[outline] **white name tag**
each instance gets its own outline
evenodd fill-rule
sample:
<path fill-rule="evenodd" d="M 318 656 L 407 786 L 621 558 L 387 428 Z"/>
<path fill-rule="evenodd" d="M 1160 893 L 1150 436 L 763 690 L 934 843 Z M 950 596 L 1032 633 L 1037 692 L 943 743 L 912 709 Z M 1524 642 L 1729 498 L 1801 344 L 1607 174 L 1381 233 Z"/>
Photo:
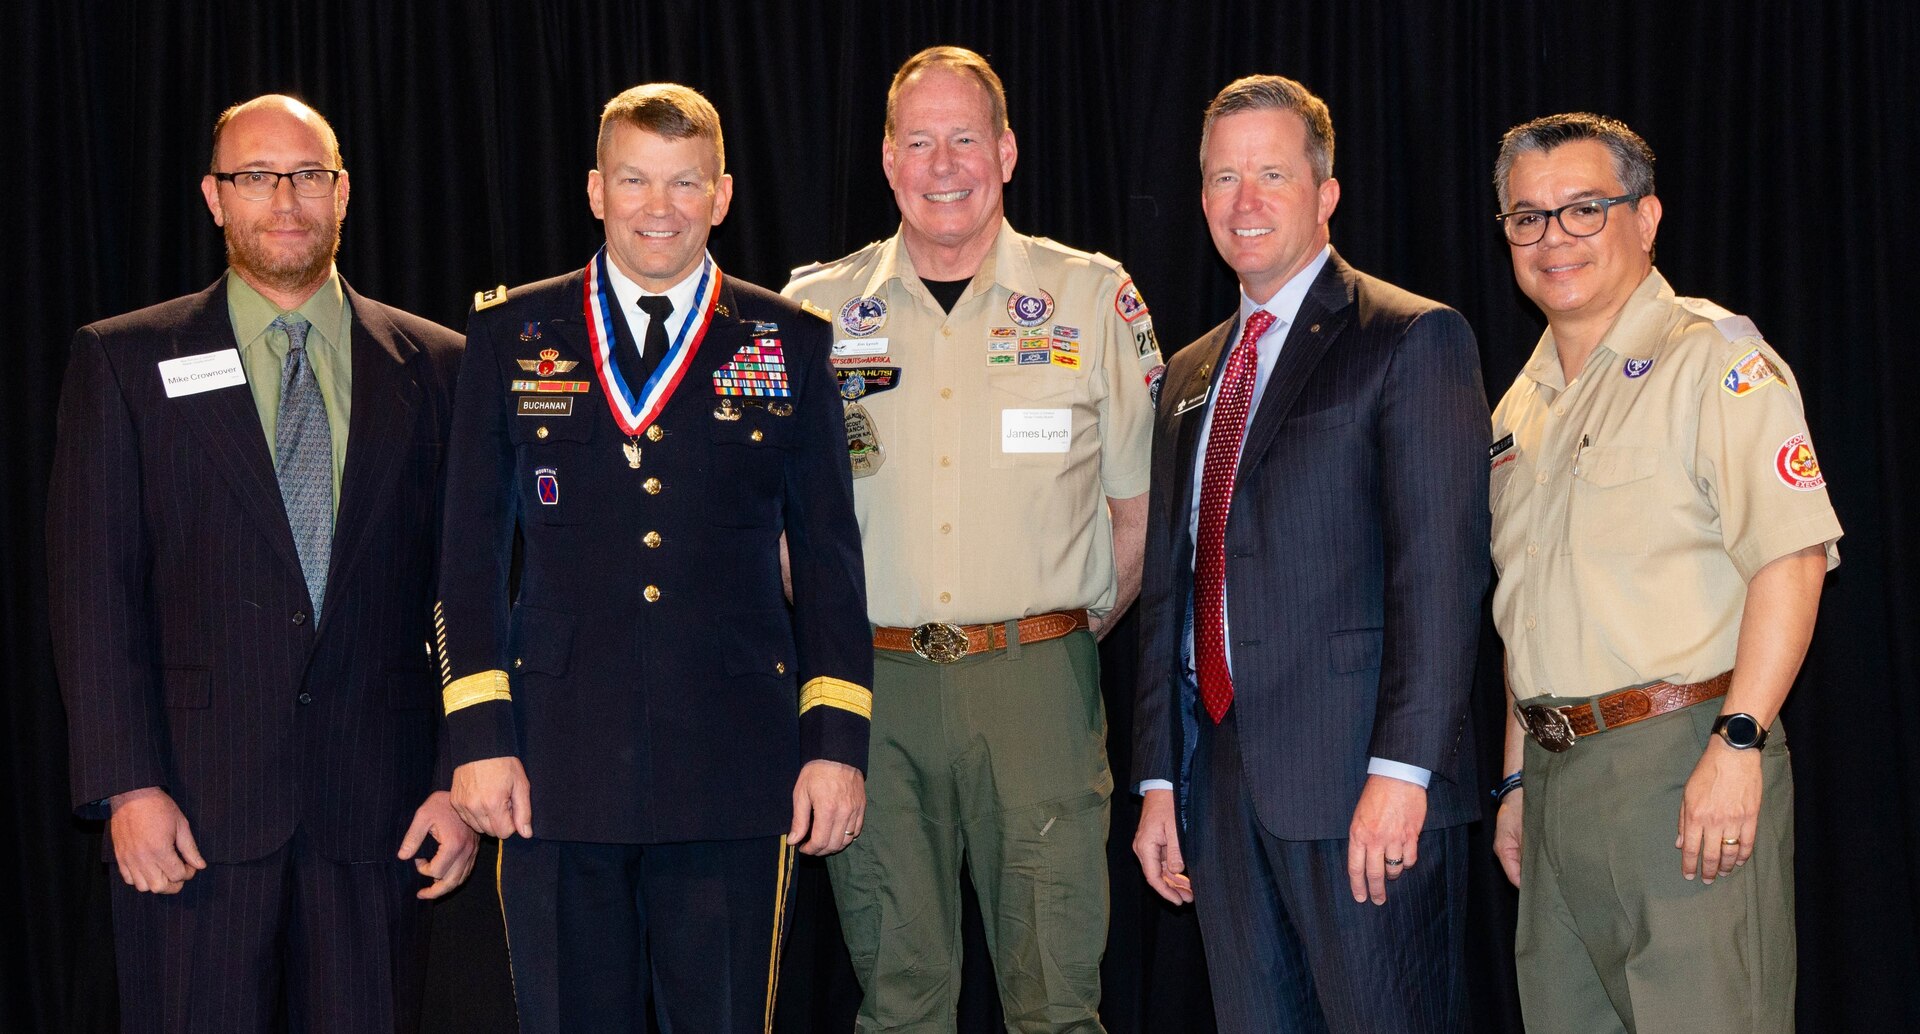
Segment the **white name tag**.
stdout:
<path fill-rule="evenodd" d="M 237 349 L 230 349 L 162 361 L 158 363 L 158 371 L 169 399 L 227 387 L 246 385 L 246 378 Z"/>
<path fill-rule="evenodd" d="M 888 353 L 888 338 L 877 338 L 836 340 L 832 346 L 832 355 L 838 357 L 860 357 L 884 355 Z"/>
<path fill-rule="evenodd" d="M 1071 409 L 1003 409 L 1001 448 L 1004 453 L 1065 453 L 1069 451 L 1071 439 Z"/>

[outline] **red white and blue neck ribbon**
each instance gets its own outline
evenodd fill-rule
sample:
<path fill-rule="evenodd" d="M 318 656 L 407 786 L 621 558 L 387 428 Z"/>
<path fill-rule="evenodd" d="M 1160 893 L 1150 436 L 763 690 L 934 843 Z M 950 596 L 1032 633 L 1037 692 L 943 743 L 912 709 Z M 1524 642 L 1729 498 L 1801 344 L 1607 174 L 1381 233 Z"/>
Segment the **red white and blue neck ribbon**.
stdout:
<path fill-rule="evenodd" d="M 720 293 L 721 274 L 709 255 L 704 258 L 689 316 L 644 385 L 636 392 L 625 381 L 611 355 L 618 342 L 613 319 L 621 317 L 608 277 L 604 245 L 587 267 L 584 292 L 586 321 L 596 361 L 596 367 L 612 416 L 624 434 L 637 437 L 655 421 L 674 392 L 706 334 Z"/>

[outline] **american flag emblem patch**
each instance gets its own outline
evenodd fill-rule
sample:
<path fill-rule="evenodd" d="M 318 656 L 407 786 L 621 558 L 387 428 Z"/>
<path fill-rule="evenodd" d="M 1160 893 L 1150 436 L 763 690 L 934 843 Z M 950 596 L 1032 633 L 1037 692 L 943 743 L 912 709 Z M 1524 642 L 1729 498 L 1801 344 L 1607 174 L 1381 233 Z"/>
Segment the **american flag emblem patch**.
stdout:
<path fill-rule="evenodd" d="M 785 366 L 781 341 L 777 338 L 760 338 L 740 348 L 728 362 L 714 371 L 713 377 L 715 394 L 720 396 L 789 397 L 791 392 Z"/>

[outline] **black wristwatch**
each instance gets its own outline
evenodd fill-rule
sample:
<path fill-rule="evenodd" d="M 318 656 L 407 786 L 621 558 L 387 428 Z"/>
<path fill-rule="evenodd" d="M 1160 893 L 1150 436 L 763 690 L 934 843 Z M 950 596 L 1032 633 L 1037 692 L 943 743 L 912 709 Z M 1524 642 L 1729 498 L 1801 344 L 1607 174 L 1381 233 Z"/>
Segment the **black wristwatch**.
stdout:
<path fill-rule="evenodd" d="M 1720 736 L 1730 747 L 1743 750 L 1758 749 L 1764 746 L 1768 731 L 1760 726 L 1754 717 L 1745 713 L 1735 713 L 1720 716 L 1714 723 L 1711 732 Z"/>

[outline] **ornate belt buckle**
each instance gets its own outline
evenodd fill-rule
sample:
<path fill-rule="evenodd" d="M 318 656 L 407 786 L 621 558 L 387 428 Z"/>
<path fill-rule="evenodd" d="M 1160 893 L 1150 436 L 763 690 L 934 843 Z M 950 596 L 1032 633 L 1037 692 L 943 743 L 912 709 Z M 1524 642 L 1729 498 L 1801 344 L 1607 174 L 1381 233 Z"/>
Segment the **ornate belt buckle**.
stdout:
<path fill-rule="evenodd" d="M 930 622 L 915 627 L 911 634 L 911 644 L 915 653 L 927 661 L 939 664 L 947 664 L 955 662 L 966 656 L 969 650 L 969 643 L 965 632 L 961 627 L 950 623 Z"/>
<path fill-rule="evenodd" d="M 1550 752 L 1559 753 L 1568 750 L 1575 744 L 1577 737 L 1566 714 L 1558 708 L 1541 705 L 1516 705 L 1519 717 L 1529 734 L 1542 747 Z"/>

